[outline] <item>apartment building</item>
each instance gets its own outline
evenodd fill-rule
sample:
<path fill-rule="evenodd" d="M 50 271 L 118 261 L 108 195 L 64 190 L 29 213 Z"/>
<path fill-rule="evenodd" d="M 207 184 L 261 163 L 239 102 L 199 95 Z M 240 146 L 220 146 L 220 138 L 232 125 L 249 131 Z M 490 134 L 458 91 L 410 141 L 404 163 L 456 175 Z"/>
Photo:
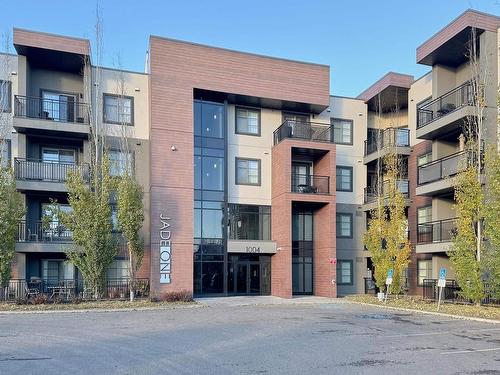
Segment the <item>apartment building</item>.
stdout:
<path fill-rule="evenodd" d="M 154 295 L 185 289 L 195 295 L 273 295 L 287 298 L 307 294 L 332 297 L 373 291 L 373 263 L 361 240 L 377 197 L 386 193 L 385 155 L 394 150 L 401 158 L 401 170 L 398 187 L 405 196 L 412 261 L 407 272 L 407 290 L 416 295 L 425 279 L 437 278 L 438 268 L 445 265 L 453 279 L 447 256 L 454 226 L 453 178 L 463 157 L 460 126 L 473 114 L 466 46 L 473 27 L 478 31 L 479 62 L 488 76 L 485 139 L 495 139 L 499 17 L 467 11 L 417 49 L 417 63 L 430 65 L 431 71 L 419 79 L 391 71 L 355 98 L 330 96 L 329 66 L 251 54 L 159 37 L 150 36 L 145 74 L 91 65 L 89 40 L 14 29 L 15 55 L 2 55 L 2 89 L 9 92 L 3 115 L 11 124 L 6 152 L 15 172 L 17 189 L 25 195 L 26 216 L 19 225 L 13 279 L 78 279 L 82 276 L 66 259 L 65 253 L 71 245 L 71 233 L 59 223 L 57 213 L 68 209 L 66 184 L 67 171 L 77 169 L 89 177 L 89 115 L 104 129 L 111 162 L 111 173 L 117 176 L 129 168 L 144 187 L 145 222 L 142 233 L 146 254 L 138 276 L 147 279 Z M 123 248 L 107 274 L 109 279 L 127 278 L 126 253 Z"/>
<path fill-rule="evenodd" d="M 76 268 L 66 261 L 66 253 L 72 245 L 71 240 L 72 233 L 59 222 L 60 213 L 71 209 L 68 203 L 66 180 L 68 171 L 79 171 L 85 180 L 90 178 L 89 151 L 89 115 L 97 116 L 107 138 L 110 160 L 110 174 L 121 175 L 127 168 L 137 176 L 145 191 L 145 210 L 149 213 L 149 160 L 148 75 L 97 67 L 90 64 L 90 44 L 87 40 L 14 29 L 13 40 L 17 55 L 2 55 L 3 80 L 8 83 L 9 97 L 9 111 L 4 114 L 12 130 L 7 136 L 8 159 L 13 167 L 17 188 L 25 198 L 26 214 L 18 228 L 15 260 L 12 265 L 12 275 L 13 279 L 42 280 L 47 284 L 57 283 L 61 280 L 79 280 L 81 276 Z M 107 273 L 111 280 L 128 276 L 126 250 L 122 247 L 118 256 Z M 145 246 L 149 248 L 149 218 L 147 214 L 143 230 Z M 149 251 L 139 274 L 143 277 L 149 277 Z M 129 158 L 124 157 L 123 141 L 129 142 Z M 113 223 L 116 229 L 116 207 L 112 201 Z M 98 113 L 90 112 L 91 108 L 102 108 Z"/>

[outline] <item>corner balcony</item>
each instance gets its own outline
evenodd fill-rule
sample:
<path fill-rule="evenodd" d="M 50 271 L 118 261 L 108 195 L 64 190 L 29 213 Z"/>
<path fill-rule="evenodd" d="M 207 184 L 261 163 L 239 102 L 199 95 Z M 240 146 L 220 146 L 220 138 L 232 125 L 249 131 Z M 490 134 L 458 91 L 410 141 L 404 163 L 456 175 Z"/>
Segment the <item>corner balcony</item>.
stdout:
<path fill-rule="evenodd" d="M 274 131 L 274 145 L 278 144 L 282 141 L 289 138 L 299 140 L 318 142 L 334 143 L 333 132 L 333 126 L 327 124 L 287 120 Z"/>
<path fill-rule="evenodd" d="M 473 83 L 469 81 L 441 96 L 417 108 L 417 123 L 416 138 L 431 140 L 460 130 L 464 120 L 468 117 L 474 115 L 474 102 Z"/>
<path fill-rule="evenodd" d="M 46 162 L 38 160 L 18 158 L 14 159 L 14 172 L 17 190 L 26 191 L 68 192 L 66 184 L 67 178 L 69 172 L 77 172 L 81 174 L 85 182 L 89 182 L 90 176 L 90 165 L 85 163 L 80 165 L 73 163 L 51 162 Z"/>
<path fill-rule="evenodd" d="M 369 211 L 377 207 L 377 202 L 379 194 L 378 188 L 375 186 L 370 186 L 364 188 L 364 200 L 363 211 Z M 405 205 L 408 206 L 410 205 L 409 192 L 409 179 L 401 179 L 397 181 L 397 187 L 399 191 L 403 194 L 405 201 Z M 384 199 L 384 205 L 388 204 L 387 200 L 389 185 L 389 181 L 383 181 L 382 189 L 381 193 Z"/>
<path fill-rule="evenodd" d="M 39 220 L 37 221 L 28 221 L 24 220 L 19 222 L 16 240 L 16 251 L 21 252 L 64 252 L 72 242 L 72 232 L 62 225 L 60 222 Z"/>
<path fill-rule="evenodd" d="M 291 190 L 293 193 L 308 194 L 322 194 L 326 195 L 330 194 L 330 176 L 323 176 L 300 174 L 292 174 L 292 183 Z"/>
<path fill-rule="evenodd" d="M 417 182 L 416 195 L 432 196 L 452 193 L 455 181 L 452 177 L 465 169 L 467 165 L 468 155 L 466 151 L 462 151 L 420 166 L 417 168 Z"/>
<path fill-rule="evenodd" d="M 364 145 L 364 164 L 367 164 L 379 158 L 382 158 L 395 148 L 395 152 L 401 155 L 410 155 L 411 151 L 410 144 L 410 133 L 409 129 L 388 128 L 383 131 L 375 138 L 365 140 Z"/>
<path fill-rule="evenodd" d="M 74 100 L 73 97 L 68 96 L 63 99 L 58 100 L 35 97 L 15 95 L 14 102 L 14 112 L 13 127 L 18 133 L 51 135 L 70 136 L 81 138 L 87 138 L 89 133 L 89 106 L 85 103 L 81 103 Z"/>
<path fill-rule="evenodd" d="M 427 253 L 446 252 L 450 250 L 451 246 L 451 242 L 456 232 L 456 218 L 449 219 L 441 220 L 420 224 L 417 225 L 417 238 L 416 253 Z"/>

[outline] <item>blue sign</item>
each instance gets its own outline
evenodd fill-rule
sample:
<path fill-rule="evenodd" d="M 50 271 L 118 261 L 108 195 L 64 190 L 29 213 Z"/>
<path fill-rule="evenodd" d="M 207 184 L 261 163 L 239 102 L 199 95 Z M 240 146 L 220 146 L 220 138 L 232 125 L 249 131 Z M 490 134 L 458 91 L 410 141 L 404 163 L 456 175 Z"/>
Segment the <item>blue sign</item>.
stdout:
<path fill-rule="evenodd" d="M 439 274 L 439 279 L 446 279 L 447 271 L 447 269 L 443 267 L 441 269 L 440 267 Z"/>
<path fill-rule="evenodd" d="M 388 278 L 392 279 L 393 277 L 394 270 L 393 269 L 389 269 L 387 273 L 387 278 Z"/>

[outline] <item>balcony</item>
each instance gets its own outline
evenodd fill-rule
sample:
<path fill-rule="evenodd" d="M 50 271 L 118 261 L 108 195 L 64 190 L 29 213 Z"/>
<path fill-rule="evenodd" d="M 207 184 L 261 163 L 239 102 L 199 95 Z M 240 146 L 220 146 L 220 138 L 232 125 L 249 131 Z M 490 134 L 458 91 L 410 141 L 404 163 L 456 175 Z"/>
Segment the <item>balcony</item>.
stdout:
<path fill-rule="evenodd" d="M 364 141 L 364 162 L 365 164 L 382 157 L 391 151 L 391 148 L 396 147 L 396 153 L 404 155 L 409 155 L 411 151 L 410 146 L 410 133 L 409 129 L 388 128 L 383 131 L 377 137 L 370 139 Z"/>
<path fill-rule="evenodd" d="M 308 141 L 334 143 L 333 132 L 333 126 L 327 124 L 286 120 L 279 128 L 274 131 L 274 145 L 276 145 L 283 140 L 288 138 Z"/>
<path fill-rule="evenodd" d="M 466 168 L 468 159 L 467 152 L 462 151 L 420 166 L 417 168 L 417 183 L 416 194 L 430 196 L 443 194 L 453 192 L 454 180 L 451 178 Z"/>
<path fill-rule="evenodd" d="M 26 221 L 24 220 L 19 222 L 16 238 L 16 250 L 20 252 L 63 252 L 67 250 L 68 244 L 72 242 L 72 232 L 65 227 L 60 222 L 54 221 L 47 221 L 43 220 L 33 221 Z"/>
<path fill-rule="evenodd" d="M 416 134 L 417 138 L 431 140 L 447 134 L 460 130 L 464 119 L 470 116 L 474 115 L 474 100 L 473 83 L 469 81 L 443 95 L 440 97 L 422 105 L 417 108 L 417 127 Z"/>
<path fill-rule="evenodd" d="M 456 218 L 448 219 L 431 222 L 420 224 L 417 227 L 417 242 L 416 253 L 422 253 L 445 252 L 450 250 L 451 242 L 456 231 Z"/>
<path fill-rule="evenodd" d="M 378 188 L 375 186 L 370 186 L 364 188 L 364 211 L 375 209 L 376 207 L 379 194 Z M 405 204 L 408 205 L 410 204 L 409 199 L 409 183 L 408 179 L 401 179 L 397 181 L 397 186 L 398 190 L 402 193 L 405 199 Z M 385 200 L 387 199 L 389 188 L 389 181 L 383 181 L 382 190 L 382 194 Z M 387 201 L 383 203 L 387 206 Z"/>
<path fill-rule="evenodd" d="M 69 133 L 82 137 L 87 137 L 89 132 L 89 106 L 85 103 L 76 102 L 73 97 L 67 96 L 58 100 L 15 95 L 14 104 L 14 127 L 19 133 L 42 134 L 49 132 L 56 132 L 67 135 Z"/>
<path fill-rule="evenodd" d="M 295 193 L 308 194 L 330 194 L 330 176 L 323 176 L 300 174 L 292 174 L 292 182 L 291 191 Z"/>
<path fill-rule="evenodd" d="M 14 172 L 16 180 L 16 186 L 19 190 L 26 191 L 48 191 L 67 192 L 66 184 L 68 172 L 77 172 L 81 174 L 85 182 L 89 182 L 90 176 L 90 166 L 86 163 L 79 165 L 73 163 L 47 162 L 36 160 L 19 158 L 15 158 L 14 163 Z"/>

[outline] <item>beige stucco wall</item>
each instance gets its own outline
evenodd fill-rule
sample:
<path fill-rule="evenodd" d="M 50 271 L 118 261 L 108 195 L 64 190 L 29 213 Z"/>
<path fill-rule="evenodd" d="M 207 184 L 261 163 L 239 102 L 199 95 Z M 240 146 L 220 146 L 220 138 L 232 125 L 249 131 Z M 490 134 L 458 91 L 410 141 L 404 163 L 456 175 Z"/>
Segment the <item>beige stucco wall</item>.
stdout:
<path fill-rule="evenodd" d="M 452 200 L 439 198 L 433 198 L 432 203 L 432 221 L 444 220 L 454 218 L 456 217 L 454 206 L 454 202 Z"/>
<path fill-rule="evenodd" d="M 228 147 L 227 154 L 228 176 L 228 199 L 229 203 L 251 204 L 262 205 L 271 205 L 271 150 L 273 146 L 273 132 L 282 124 L 282 112 L 278 110 L 260 108 L 261 118 L 261 132 L 260 136 L 245 135 L 236 134 L 235 129 L 235 105 L 228 105 L 227 116 L 227 133 Z M 261 186 L 240 185 L 236 185 L 235 180 L 235 161 L 236 157 L 241 158 L 261 159 Z"/>
<path fill-rule="evenodd" d="M 408 123 L 410 131 L 410 145 L 413 146 L 421 142 L 421 140 L 416 138 L 417 116 L 417 105 L 424 100 L 432 96 L 432 73 L 431 71 L 414 82 L 411 86 L 409 90 L 408 97 Z"/>
<path fill-rule="evenodd" d="M 114 124 L 105 124 L 107 135 L 120 137 L 124 130 L 129 138 L 142 139 L 149 139 L 149 100 L 148 75 L 140 73 L 124 71 L 121 72 L 117 70 L 106 68 L 101 68 L 99 74 L 100 74 L 99 93 L 100 108 L 102 108 L 102 96 L 106 93 L 117 95 L 132 96 L 134 103 L 134 126 L 125 126 Z M 96 77 L 96 68 L 94 68 L 93 76 Z"/>

